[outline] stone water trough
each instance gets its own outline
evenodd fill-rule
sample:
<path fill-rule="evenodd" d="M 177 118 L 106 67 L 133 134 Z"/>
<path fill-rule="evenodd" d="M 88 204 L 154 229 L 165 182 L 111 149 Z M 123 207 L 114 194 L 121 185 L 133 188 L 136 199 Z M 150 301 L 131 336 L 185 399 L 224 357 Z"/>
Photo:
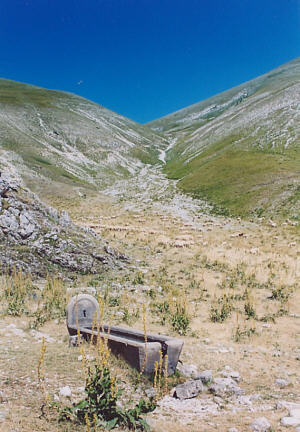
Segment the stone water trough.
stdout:
<path fill-rule="evenodd" d="M 162 352 L 163 362 L 166 355 L 168 356 L 168 374 L 172 375 L 175 371 L 183 345 L 182 340 L 161 335 L 147 333 L 147 342 L 145 342 L 145 336 L 143 332 L 130 328 L 102 325 L 100 331 L 97 330 L 97 325 L 100 321 L 100 310 L 98 302 L 92 295 L 85 294 L 81 294 L 72 298 L 67 307 L 67 325 L 70 337 L 78 335 L 78 329 L 83 338 L 87 340 L 92 340 L 95 344 L 98 336 L 107 338 L 109 347 L 114 354 L 120 355 L 133 367 L 147 375 L 151 375 L 154 371 L 155 361 L 160 361 L 160 352 Z"/>

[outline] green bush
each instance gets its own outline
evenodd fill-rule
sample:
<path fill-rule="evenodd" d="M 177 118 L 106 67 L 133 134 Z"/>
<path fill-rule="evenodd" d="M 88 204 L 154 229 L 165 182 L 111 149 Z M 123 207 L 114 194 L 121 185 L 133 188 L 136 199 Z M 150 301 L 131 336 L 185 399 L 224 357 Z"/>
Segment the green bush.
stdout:
<path fill-rule="evenodd" d="M 177 304 L 175 313 L 171 314 L 170 320 L 173 330 L 177 332 L 178 334 L 182 335 L 186 335 L 187 332 L 189 327 L 190 321 L 190 320 L 187 314 L 185 307 Z"/>
<path fill-rule="evenodd" d="M 212 322 L 223 322 L 230 316 L 233 309 L 232 299 L 230 296 L 224 295 L 218 299 L 218 303 L 222 305 L 219 307 L 213 307 L 212 305 L 210 312 L 210 318 Z"/>
<path fill-rule="evenodd" d="M 60 411 L 60 421 L 71 421 L 80 423 L 93 425 L 93 430 L 96 431 L 98 427 L 107 430 L 111 430 L 116 427 L 126 427 L 131 430 L 150 431 L 149 426 L 143 417 L 143 415 L 154 410 L 157 405 L 151 400 L 147 400 L 142 399 L 132 408 L 123 408 L 118 404 L 118 400 L 122 394 L 122 390 L 117 389 L 116 382 L 112 376 L 109 367 L 105 365 L 97 365 L 88 368 L 85 388 L 86 398 L 71 407 L 66 407 Z"/>

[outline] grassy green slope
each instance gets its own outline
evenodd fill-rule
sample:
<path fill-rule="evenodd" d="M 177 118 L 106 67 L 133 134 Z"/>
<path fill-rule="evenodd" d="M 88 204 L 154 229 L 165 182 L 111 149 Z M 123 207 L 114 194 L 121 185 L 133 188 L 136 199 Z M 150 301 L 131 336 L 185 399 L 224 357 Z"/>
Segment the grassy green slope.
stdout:
<path fill-rule="evenodd" d="M 53 181 L 65 184 L 98 189 L 106 186 L 117 180 L 133 175 L 145 163 L 156 164 L 160 149 L 166 146 L 166 140 L 151 130 L 83 98 L 64 92 L 48 90 L 29 85 L 0 79 L 0 169 L 10 169 L 25 179 L 33 188 L 41 181 Z"/>
<path fill-rule="evenodd" d="M 243 216 L 254 214 L 275 214 L 299 218 L 300 172 L 300 58 L 265 75 L 222 94 L 163 118 L 149 124 L 154 130 L 162 132 L 176 144 L 167 152 L 167 164 L 165 170 L 170 178 L 179 179 L 178 186 L 184 191 L 209 200 L 215 205 L 215 210 L 224 213 Z"/>

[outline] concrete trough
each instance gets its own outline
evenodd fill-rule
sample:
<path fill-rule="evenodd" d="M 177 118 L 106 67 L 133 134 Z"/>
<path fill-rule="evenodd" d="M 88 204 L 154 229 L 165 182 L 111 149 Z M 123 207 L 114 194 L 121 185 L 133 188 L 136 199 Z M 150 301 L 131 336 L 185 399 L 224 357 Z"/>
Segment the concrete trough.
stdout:
<path fill-rule="evenodd" d="M 143 332 L 130 328 L 125 328 L 114 326 L 101 325 L 100 331 L 97 330 L 97 325 L 100 321 L 100 309 L 97 301 L 93 296 L 86 294 L 81 294 L 72 298 L 67 307 L 67 325 L 70 336 L 74 336 L 78 334 L 78 328 L 81 335 L 87 340 L 92 340 L 95 344 L 98 337 L 107 338 L 109 347 L 114 354 L 120 355 L 133 367 L 147 375 L 151 375 L 154 372 L 155 362 L 160 360 L 160 352 L 162 352 L 163 360 L 168 354 L 168 374 L 172 375 L 175 371 L 183 345 L 182 340 L 161 335 L 147 333 L 147 342 L 145 342 L 145 336 Z"/>

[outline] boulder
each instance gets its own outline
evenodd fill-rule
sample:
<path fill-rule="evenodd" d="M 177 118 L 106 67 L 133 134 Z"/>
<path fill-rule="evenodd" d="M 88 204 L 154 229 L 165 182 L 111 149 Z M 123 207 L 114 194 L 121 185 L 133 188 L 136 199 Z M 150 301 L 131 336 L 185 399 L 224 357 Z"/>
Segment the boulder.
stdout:
<path fill-rule="evenodd" d="M 196 366 L 192 364 L 188 365 L 189 364 L 180 364 L 180 362 L 177 366 L 177 370 L 184 376 L 188 378 L 195 378 L 199 379 L 199 373 Z"/>
<path fill-rule="evenodd" d="M 107 267 L 116 268 L 125 257 L 117 251 L 110 248 L 101 238 L 73 224 L 67 212 L 60 212 L 43 204 L 36 195 L 22 187 L 18 188 L 13 183 L 0 177 L 0 265 L 6 272 L 13 268 L 22 269 L 24 272 L 44 276 L 53 270 L 57 273 L 63 271 L 75 272 L 84 274 L 89 273 L 100 273 Z"/>
<path fill-rule="evenodd" d="M 299 427 L 300 425 L 300 418 L 294 417 L 283 417 L 281 420 L 281 425 L 287 427 Z"/>
<path fill-rule="evenodd" d="M 239 395 L 243 394 L 243 391 L 232 378 L 228 377 L 226 378 L 215 378 L 214 383 L 209 387 L 209 391 L 215 395 L 221 397 L 235 395 L 239 396 Z"/>
<path fill-rule="evenodd" d="M 285 379 L 276 379 L 275 381 L 275 385 L 279 386 L 281 388 L 287 387 L 289 384 L 289 382 Z"/>
<path fill-rule="evenodd" d="M 271 425 L 268 420 L 264 417 L 259 417 L 252 422 L 251 426 L 251 430 L 255 432 L 266 432 L 270 430 L 271 429 Z"/>
<path fill-rule="evenodd" d="M 199 395 L 204 389 L 204 387 L 201 380 L 190 380 L 186 382 L 175 387 L 173 395 L 176 398 L 181 399 L 179 400 L 189 399 L 193 398 Z"/>
<path fill-rule="evenodd" d="M 69 386 L 65 386 L 59 389 L 59 393 L 61 396 L 70 398 L 72 394 L 71 388 Z"/>
<path fill-rule="evenodd" d="M 206 371 L 202 371 L 196 378 L 201 380 L 203 384 L 209 384 L 213 379 L 212 371 L 210 370 L 204 370 Z"/>

